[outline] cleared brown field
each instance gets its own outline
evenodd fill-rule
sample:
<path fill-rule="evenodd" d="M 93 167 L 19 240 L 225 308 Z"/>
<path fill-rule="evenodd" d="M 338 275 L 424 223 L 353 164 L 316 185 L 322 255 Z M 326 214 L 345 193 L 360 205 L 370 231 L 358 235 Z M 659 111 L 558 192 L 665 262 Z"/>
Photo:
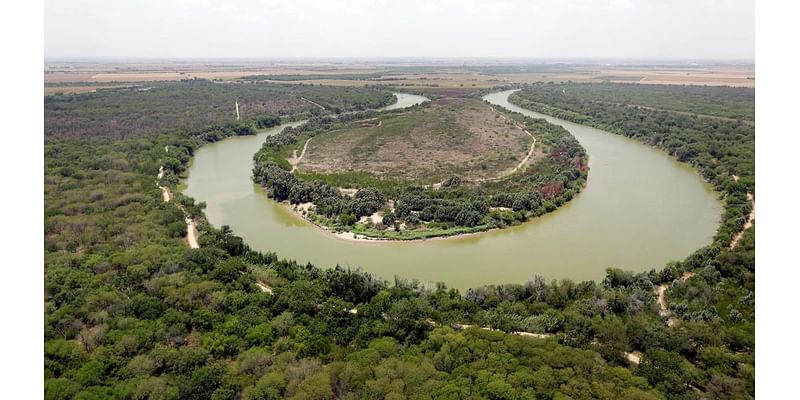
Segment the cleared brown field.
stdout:
<path fill-rule="evenodd" d="M 230 79 L 235 79 L 255 73 L 251 71 L 226 71 L 204 72 L 181 72 L 159 71 L 144 71 L 140 72 L 110 72 L 92 73 L 88 72 L 84 73 L 45 73 L 45 83 L 84 82 L 140 82 L 163 81 L 176 81 L 184 79 L 221 79 L 225 80 Z"/>
<path fill-rule="evenodd" d="M 368 172 L 380 175 L 410 179 L 426 183 L 435 183 L 455 174 L 468 181 L 494 177 L 511 170 L 526 157 L 532 141 L 531 137 L 481 101 L 461 98 L 444 98 L 435 101 L 428 107 L 398 115 L 385 116 L 367 123 L 355 123 L 352 127 L 315 136 L 308 144 L 305 154 L 297 167 L 300 172 L 340 173 L 345 172 Z M 543 155 L 535 152 L 529 164 Z"/>
<path fill-rule="evenodd" d="M 755 87 L 755 71 L 703 71 L 681 72 L 676 73 L 667 71 L 663 72 L 661 71 L 645 75 L 638 83 L 647 84 L 676 84 L 699 85 L 718 86 Z"/>
<path fill-rule="evenodd" d="M 564 82 L 568 81 L 579 82 L 600 82 L 605 81 L 627 83 L 722 86 L 755 87 L 754 75 L 755 71 L 751 69 L 655 69 L 604 68 L 591 70 L 566 72 L 521 73 L 489 75 L 485 74 L 442 73 L 434 74 L 388 74 L 379 81 L 368 80 L 336 79 L 334 73 L 330 79 L 290 81 L 283 83 L 321 84 L 335 86 L 372 86 L 378 84 L 413 90 L 417 88 L 434 89 L 481 89 L 508 84 L 544 82 Z"/>
<path fill-rule="evenodd" d="M 44 95 L 52 95 L 60 93 L 65 94 L 70 94 L 85 93 L 94 92 L 100 89 L 120 88 L 129 87 L 126 85 L 101 85 L 97 86 L 48 86 L 44 88 Z"/>
<path fill-rule="evenodd" d="M 355 63 L 349 64 L 300 64 L 278 65 L 253 63 L 233 64 L 187 64 L 67 64 L 46 65 L 44 73 L 44 83 L 85 82 L 129 82 L 172 81 L 184 79 L 212 79 L 233 80 L 250 75 L 330 75 L 330 79 L 315 79 L 292 81 L 280 81 L 286 83 L 320 84 L 336 86 L 362 86 L 384 85 L 402 88 L 488 88 L 504 84 L 546 82 L 550 81 L 597 82 L 603 81 L 654 84 L 701 85 L 755 87 L 755 70 L 750 67 L 720 66 L 698 67 L 669 67 L 579 66 L 567 66 L 561 71 L 489 74 L 442 66 L 437 72 L 391 72 L 408 66 Z M 336 75 L 368 74 L 387 70 L 380 80 L 360 79 L 340 79 Z"/>
<path fill-rule="evenodd" d="M 327 75 L 370 73 L 376 71 L 374 66 L 355 64 L 349 64 L 345 66 L 322 64 L 296 65 L 287 66 L 281 65 L 265 65 L 261 64 L 228 66 L 222 65 L 190 64 L 113 64 L 65 65 L 56 64 L 45 66 L 44 77 L 44 83 L 85 82 L 138 82 L 161 81 L 175 81 L 185 79 L 214 79 L 231 80 L 250 75 L 266 74 L 279 75 Z"/>
<path fill-rule="evenodd" d="M 693 85 L 755 87 L 755 79 L 755 71 L 751 68 L 714 67 L 708 68 L 666 68 L 662 69 L 640 68 L 629 68 L 625 67 L 592 69 L 587 67 L 574 72 L 562 73 L 534 73 L 502 74 L 498 75 L 503 83 L 528 83 L 553 81 L 554 82 L 570 81 L 577 82 L 597 82 L 606 81 L 628 83 L 654 84 Z"/>

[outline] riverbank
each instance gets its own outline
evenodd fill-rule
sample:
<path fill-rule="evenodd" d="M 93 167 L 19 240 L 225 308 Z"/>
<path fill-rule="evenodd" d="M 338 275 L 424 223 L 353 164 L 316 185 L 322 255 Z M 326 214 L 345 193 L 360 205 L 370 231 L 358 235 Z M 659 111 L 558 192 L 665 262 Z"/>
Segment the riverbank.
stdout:
<path fill-rule="evenodd" d="M 322 225 L 302 213 L 308 210 L 303 207 L 297 207 L 287 202 L 275 202 L 295 216 L 312 226 L 316 231 L 324 233 L 327 236 L 335 239 L 352 243 L 371 243 L 376 244 L 394 242 L 415 242 L 438 241 L 463 238 L 503 229 L 502 227 L 495 227 L 469 232 L 434 234 L 435 236 L 416 237 L 404 238 L 386 238 L 369 236 L 361 233 L 350 231 L 339 231 L 334 228 Z"/>
<path fill-rule="evenodd" d="M 754 144 L 755 133 L 753 124 L 743 124 L 741 119 L 718 119 L 721 124 L 698 122 L 704 119 L 687 113 L 657 109 L 649 107 L 638 107 L 634 109 L 650 111 L 626 117 L 624 125 L 609 116 L 609 111 L 600 107 L 585 106 L 589 104 L 611 104 L 601 101 L 587 100 L 583 108 L 562 100 L 562 95 L 545 92 L 544 96 L 536 98 L 533 92 L 528 92 L 527 97 L 518 94 L 517 89 L 512 91 L 508 101 L 520 107 L 527 107 L 549 115 L 600 129 L 604 129 L 611 133 L 631 138 L 662 151 L 678 162 L 685 164 L 715 191 L 724 204 L 720 214 L 720 223 L 712 242 L 719 248 L 727 247 L 729 251 L 739 242 L 754 219 L 754 175 L 742 167 L 754 161 L 754 154 L 744 150 L 747 146 L 731 145 L 730 141 L 737 139 L 741 143 Z M 651 134 L 639 134 L 654 125 L 664 127 L 659 117 L 651 112 L 668 113 L 678 120 L 675 124 L 682 127 L 675 132 L 676 139 L 668 143 Z M 718 160 L 712 151 L 687 152 L 685 147 L 675 143 L 699 143 L 699 149 L 707 145 L 712 148 L 720 136 L 725 138 L 723 147 L 715 149 L 718 153 L 727 154 L 725 158 Z M 733 191 L 728 184 L 731 179 L 738 184 L 740 177 L 735 173 L 744 174 L 750 178 L 745 181 L 746 199 L 742 199 L 740 185 Z M 745 206 L 749 206 L 751 212 L 744 214 Z M 746 221 L 741 227 L 741 218 Z"/>
<path fill-rule="evenodd" d="M 587 150 L 590 174 L 584 189 L 572 200 L 554 211 L 520 224 L 478 233 L 422 240 L 358 240 L 351 237 L 337 237 L 301 219 L 283 205 L 268 198 L 263 188 L 252 183 L 252 156 L 263 144 L 266 135 L 277 133 L 281 128 L 277 127 L 261 135 L 237 137 L 202 146 L 195 152 L 185 183 L 184 194 L 207 204 L 204 213 L 208 223 L 216 227 L 227 225 L 255 250 L 277 253 L 280 257 L 327 266 L 339 265 L 359 268 L 389 280 L 396 275 L 425 282 L 445 281 L 451 287 L 463 290 L 482 285 L 525 281 L 534 272 L 550 279 L 603 280 L 606 266 L 611 265 L 637 272 L 684 257 L 709 243 L 718 226 L 721 205 L 716 195 L 689 166 L 679 163 L 661 151 L 628 138 L 582 126 L 555 120 L 571 132 Z M 493 105 L 518 110 L 505 101 L 507 93 L 500 92 L 486 99 Z M 524 114 L 537 119 L 545 116 L 520 110 Z M 541 139 L 537 136 L 537 150 Z"/>
<path fill-rule="evenodd" d="M 195 249 L 201 248 L 200 247 L 197 239 L 199 235 L 196 222 L 188 215 L 186 215 L 186 210 L 181 205 L 177 205 L 185 215 L 184 220 L 187 226 L 186 240 L 190 248 Z M 162 192 L 163 203 L 170 202 L 172 198 L 172 194 L 168 187 L 161 186 L 160 182 L 163 178 L 165 174 L 163 165 L 159 167 L 159 171 L 157 175 L 156 185 Z M 168 152 L 168 147 L 164 146 L 165 152 Z"/>
<path fill-rule="evenodd" d="M 474 99 L 445 98 L 437 100 L 428 108 L 397 115 L 370 119 L 371 123 L 343 120 L 308 135 L 302 128 L 284 131 L 268 138 L 254 157 L 253 180 L 268 190 L 276 201 L 292 201 L 293 209 L 309 221 L 350 241 L 410 241 L 459 236 L 514 226 L 553 211 L 570 201 L 583 190 L 588 172 L 586 151 L 567 130 L 541 120 L 512 115 L 505 110 Z M 301 160 L 309 159 L 313 169 L 300 166 Z M 318 207 L 307 207 L 297 202 L 314 202 Z M 402 207 L 396 213 L 391 205 L 398 201 Z M 442 120 L 458 120 L 457 124 L 443 125 Z M 440 182 L 429 187 L 423 185 L 433 181 Z M 383 125 L 388 128 L 372 130 Z"/>

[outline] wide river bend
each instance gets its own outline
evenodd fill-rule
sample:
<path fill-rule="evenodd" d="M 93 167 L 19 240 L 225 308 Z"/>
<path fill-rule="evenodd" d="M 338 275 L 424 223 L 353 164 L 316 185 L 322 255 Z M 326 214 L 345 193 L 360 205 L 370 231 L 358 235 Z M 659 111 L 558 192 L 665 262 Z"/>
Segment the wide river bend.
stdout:
<path fill-rule="evenodd" d="M 522 283 L 536 273 L 548 278 L 601 279 L 607 266 L 637 271 L 663 267 L 667 261 L 681 259 L 710 242 L 719 224 L 722 207 L 711 187 L 691 167 L 678 162 L 661 151 L 624 137 L 523 109 L 509 103 L 507 99 L 513 90 L 489 94 L 483 98 L 489 102 L 533 117 L 544 118 L 569 130 L 588 151 L 590 171 L 587 186 L 572 201 L 553 212 L 519 226 L 467 236 L 423 241 L 356 243 L 342 240 L 325 233 L 266 196 L 263 189 L 251 181 L 252 158 L 267 136 L 278 133 L 287 124 L 251 136 L 230 138 L 198 149 L 189 169 L 184 193 L 207 203 L 206 216 L 214 226 L 228 225 L 251 246 L 258 250 L 276 252 L 280 257 L 327 267 L 339 265 L 363 269 L 390 281 L 395 276 L 429 282 L 443 281 L 450 287 L 462 289 L 488 284 Z M 402 108 L 427 100 L 421 96 L 398 94 L 398 103 L 386 108 Z"/>

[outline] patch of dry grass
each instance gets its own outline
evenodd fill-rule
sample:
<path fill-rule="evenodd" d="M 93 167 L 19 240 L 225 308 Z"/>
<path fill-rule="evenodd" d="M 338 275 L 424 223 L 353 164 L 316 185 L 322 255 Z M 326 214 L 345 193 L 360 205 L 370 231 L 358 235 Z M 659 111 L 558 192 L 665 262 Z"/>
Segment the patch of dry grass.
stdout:
<path fill-rule="evenodd" d="M 297 167 L 302 172 L 334 173 L 339 172 L 368 172 L 380 175 L 410 179 L 428 183 L 437 182 L 451 175 L 458 175 L 467 181 L 496 176 L 515 167 L 527 155 L 532 139 L 524 131 L 500 116 L 487 105 L 477 100 L 460 98 L 445 98 L 434 101 L 429 107 L 399 115 L 381 117 L 379 127 L 377 121 L 356 123 L 350 128 L 319 134 L 309 144 L 304 157 Z"/>

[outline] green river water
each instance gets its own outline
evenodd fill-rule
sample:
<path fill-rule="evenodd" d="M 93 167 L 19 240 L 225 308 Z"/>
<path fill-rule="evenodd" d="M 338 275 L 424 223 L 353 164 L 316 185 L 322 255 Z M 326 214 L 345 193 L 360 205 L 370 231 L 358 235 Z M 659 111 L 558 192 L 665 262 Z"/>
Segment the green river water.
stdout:
<path fill-rule="evenodd" d="M 206 217 L 216 227 L 226 224 L 256 250 L 276 252 L 280 257 L 327 267 L 339 265 L 363 269 L 389 281 L 395 276 L 427 282 L 444 282 L 450 287 L 462 289 L 488 284 L 522 283 L 536 273 L 548 278 L 583 280 L 603 278 L 607 266 L 637 271 L 663 267 L 667 261 L 681 259 L 710 242 L 719 224 L 722 207 L 711 187 L 692 169 L 656 149 L 621 136 L 525 110 L 507 102 L 510 91 L 489 94 L 483 98 L 494 104 L 534 117 L 544 118 L 568 129 L 588 151 L 590 172 L 586 188 L 570 202 L 553 212 L 518 226 L 469 236 L 413 242 L 349 242 L 325 233 L 267 197 L 262 189 L 251 181 L 252 158 L 267 136 L 278 133 L 286 124 L 250 137 L 235 137 L 204 146 L 197 151 L 189 170 L 184 193 L 207 203 Z M 401 108 L 427 100 L 419 96 L 398 93 L 398 103 L 386 108 Z"/>

